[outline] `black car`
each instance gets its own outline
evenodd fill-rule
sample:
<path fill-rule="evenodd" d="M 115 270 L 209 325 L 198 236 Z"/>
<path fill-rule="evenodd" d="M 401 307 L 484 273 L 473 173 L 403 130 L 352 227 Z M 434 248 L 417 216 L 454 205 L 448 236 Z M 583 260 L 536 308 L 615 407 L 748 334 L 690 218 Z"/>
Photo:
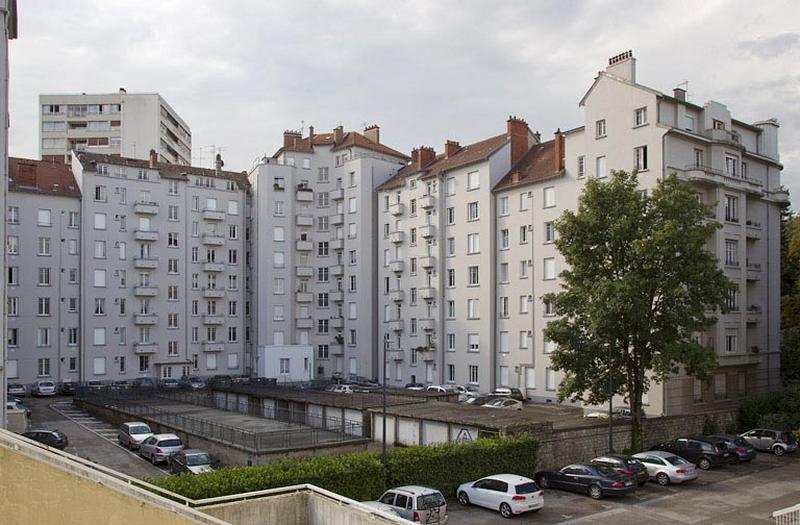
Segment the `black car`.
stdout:
<path fill-rule="evenodd" d="M 60 391 L 62 395 L 74 395 L 77 387 L 77 383 L 70 381 L 64 381 L 60 387 Z"/>
<path fill-rule="evenodd" d="M 573 464 L 564 467 L 558 471 L 541 471 L 534 474 L 534 479 L 538 486 L 544 489 L 549 488 L 555 488 L 589 495 L 592 499 L 599 499 L 605 496 L 622 495 L 634 492 L 637 488 L 636 482 L 631 478 L 604 466 L 585 464 Z"/>
<path fill-rule="evenodd" d="M 350 375 L 347 380 L 347 384 L 359 386 L 365 388 L 377 388 L 381 386 L 381 385 L 365 377 L 356 375 Z"/>
<path fill-rule="evenodd" d="M 233 380 L 231 376 L 227 375 L 218 375 L 212 377 L 208 379 L 207 384 L 209 389 L 218 388 L 225 388 L 229 387 L 233 384 Z"/>
<path fill-rule="evenodd" d="M 732 459 L 730 451 L 725 447 L 721 448 L 719 443 L 704 437 L 690 437 L 688 438 L 679 438 L 671 441 L 658 444 L 651 448 L 651 450 L 660 450 L 673 453 L 697 465 L 698 468 L 705 470 L 730 463 Z"/>
<path fill-rule="evenodd" d="M 728 451 L 730 455 L 729 464 L 738 464 L 739 462 L 752 460 L 756 454 L 755 448 L 747 444 L 744 439 L 738 436 L 716 435 L 704 436 L 703 438 L 711 442 L 720 448 Z M 734 438 L 738 438 L 739 444 L 734 444 Z"/>
<path fill-rule="evenodd" d="M 593 465 L 606 467 L 635 480 L 640 485 L 648 481 L 649 477 L 646 466 L 639 460 L 633 457 L 620 454 L 609 454 L 592 459 L 590 463 Z"/>
<path fill-rule="evenodd" d="M 68 440 L 67 436 L 58 430 L 38 429 L 32 430 L 21 434 L 25 437 L 57 449 L 62 450 L 68 445 Z"/>
<path fill-rule="evenodd" d="M 132 384 L 134 388 L 145 389 L 155 389 L 155 383 L 153 379 L 148 377 L 142 377 L 134 379 Z"/>

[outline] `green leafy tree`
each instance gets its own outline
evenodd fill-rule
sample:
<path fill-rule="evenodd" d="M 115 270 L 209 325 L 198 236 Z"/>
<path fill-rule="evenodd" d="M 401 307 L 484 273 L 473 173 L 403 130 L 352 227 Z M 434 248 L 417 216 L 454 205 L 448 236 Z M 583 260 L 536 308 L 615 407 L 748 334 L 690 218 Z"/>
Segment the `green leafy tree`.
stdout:
<path fill-rule="evenodd" d="M 703 221 L 710 208 L 699 202 L 691 185 L 671 176 L 659 182 L 652 194 L 647 195 L 638 188 L 637 175 L 620 171 L 613 173 L 607 182 L 588 180 L 576 212 L 566 211 L 555 224 L 559 235 L 556 245 L 569 268 L 561 273 L 563 291 L 543 296 L 545 301 L 552 302 L 559 316 L 545 328 L 545 335 L 558 346 L 552 355 L 552 368 L 564 371 L 565 377 L 559 388 L 559 397 L 599 404 L 609 401 L 609 384 L 613 393 L 626 396 L 632 410 L 631 450 L 642 449 L 641 418 L 642 397 L 654 381 L 660 382 L 683 369 L 692 376 L 706 380 L 717 365 L 715 351 L 698 343 L 694 334 L 704 331 L 717 320 L 709 312 L 723 308 L 731 284 L 720 269 L 716 257 L 706 249 L 706 241 L 719 225 Z"/>

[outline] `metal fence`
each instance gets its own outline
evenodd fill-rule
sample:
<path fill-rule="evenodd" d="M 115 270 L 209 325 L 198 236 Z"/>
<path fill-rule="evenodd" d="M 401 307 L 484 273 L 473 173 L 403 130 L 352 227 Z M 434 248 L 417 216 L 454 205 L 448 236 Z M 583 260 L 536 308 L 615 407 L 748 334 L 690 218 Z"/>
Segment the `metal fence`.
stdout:
<path fill-rule="evenodd" d="M 772 515 L 775 521 L 775 525 L 800 525 L 800 504 L 773 512 Z"/>

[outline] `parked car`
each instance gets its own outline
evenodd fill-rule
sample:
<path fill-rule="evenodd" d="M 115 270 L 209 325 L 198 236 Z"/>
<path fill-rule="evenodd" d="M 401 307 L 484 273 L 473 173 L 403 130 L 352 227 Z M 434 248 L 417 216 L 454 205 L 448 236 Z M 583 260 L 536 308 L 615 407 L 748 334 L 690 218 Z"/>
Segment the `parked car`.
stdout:
<path fill-rule="evenodd" d="M 170 456 L 168 461 L 170 473 L 175 473 L 188 472 L 194 474 L 202 474 L 213 470 L 211 457 L 207 452 L 196 449 L 190 449 L 188 450 L 182 450 Z"/>
<path fill-rule="evenodd" d="M 23 397 L 27 394 L 27 389 L 25 385 L 20 383 L 9 383 L 7 387 L 7 394 L 15 396 Z"/>
<path fill-rule="evenodd" d="M 611 408 L 611 413 L 614 419 L 632 419 L 632 412 L 629 406 L 619 406 Z M 584 415 L 584 418 L 592 418 L 599 419 L 604 421 L 609 419 L 609 411 L 607 410 L 594 410 L 589 412 Z M 643 410 L 640 417 L 646 420 L 646 415 Z"/>
<path fill-rule="evenodd" d="M 525 397 L 519 388 L 511 388 L 501 387 L 495 389 L 492 395 L 497 396 L 501 396 L 510 397 L 517 400 L 521 401 L 525 401 Z"/>
<path fill-rule="evenodd" d="M 679 456 L 696 465 L 702 470 L 707 470 L 713 467 L 729 464 L 731 460 L 731 453 L 726 447 L 722 448 L 714 442 L 702 437 L 694 437 L 690 438 L 680 438 L 655 445 L 651 450 L 659 450 L 672 453 Z"/>
<path fill-rule="evenodd" d="M 370 379 L 363 376 L 355 375 L 349 375 L 347 381 L 348 384 L 357 386 L 365 388 L 377 388 L 381 386 L 380 384 Z"/>
<path fill-rule="evenodd" d="M 179 389 L 179 380 L 172 378 L 165 378 L 160 381 L 160 388 L 165 389 Z"/>
<path fill-rule="evenodd" d="M 30 410 L 25 407 L 19 399 L 8 399 L 6 403 L 6 410 L 22 410 L 25 412 L 27 420 L 29 421 L 31 416 Z"/>
<path fill-rule="evenodd" d="M 120 445 L 130 449 L 138 449 L 144 440 L 153 435 L 151 428 L 146 423 L 140 422 L 126 422 L 121 425 L 117 435 Z"/>
<path fill-rule="evenodd" d="M 206 381 L 196 376 L 183 376 L 179 382 L 179 386 L 184 389 L 193 390 L 198 390 L 205 389 L 207 386 Z"/>
<path fill-rule="evenodd" d="M 345 394 L 352 394 L 354 393 L 354 389 L 352 385 L 344 384 L 338 384 L 333 386 L 332 392 L 336 393 Z"/>
<path fill-rule="evenodd" d="M 209 388 L 226 388 L 230 387 L 233 383 L 233 379 L 228 375 L 218 375 L 210 378 L 207 382 Z"/>
<path fill-rule="evenodd" d="M 709 438 L 714 438 L 724 442 L 733 453 L 739 463 L 753 460 L 756 454 L 756 449 L 742 437 L 734 434 L 720 434 L 709 436 Z"/>
<path fill-rule="evenodd" d="M 388 490 L 379 498 L 378 502 L 391 506 L 402 517 L 411 521 L 433 525 L 443 525 L 447 523 L 448 518 L 446 501 L 442 493 L 435 489 L 419 486 L 403 486 Z"/>
<path fill-rule="evenodd" d="M 68 445 L 68 437 L 59 430 L 43 429 L 34 429 L 21 434 L 25 437 L 63 451 Z"/>
<path fill-rule="evenodd" d="M 635 454 L 632 456 L 642 462 L 646 468 L 650 479 L 654 480 L 660 485 L 665 486 L 671 483 L 682 483 L 697 479 L 698 475 L 696 466 L 683 458 L 669 452 L 661 451 L 650 451 Z"/>
<path fill-rule="evenodd" d="M 361 504 L 370 508 L 384 512 L 393 516 L 401 517 L 399 512 L 393 507 L 389 505 L 382 503 L 378 501 L 364 501 L 366 502 L 361 502 Z"/>
<path fill-rule="evenodd" d="M 444 386 L 436 385 L 428 385 L 425 389 L 425 391 L 429 392 L 442 393 L 446 394 L 448 391 Z"/>
<path fill-rule="evenodd" d="M 587 494 L 593 499 L 600 499 L 604 496 L 624 495 L 633 492 L 637 489 L 636 483 L 630 478 L 611 469 L 606 467 L 587 464 L 573 464 L 564 467 L 558 471 L 540 471 L 535 474 L 534 479 L 541 489 L 555 488 L 580 493 Z"/>
<path fill-rule="evenodd" d="M 111 388 L 115 390 L 127 390 L 131 388 L 132 388 L 132 384 L 129 382 L 125 380 L 120 380 L 118 381 L 113 381 L 111 384 Z"/>
<path fill-rule="evenodd" d="M 514 410 L 522 410 L 523 406 L 522 402 L 516 399 L 508 398 L 496 398 L 481 406 L 489 408 L 496 408 Z"/>
<path fill-rule="evenodd" d="M 740 435 L 743 439 L 757 450 L 773 452 L 777 457 L 794 451 L 798 448 L 798 443 L 791 432 L 771 429 L 755 429 Z"/>
<path fill-rule="evenodd" d="M 425 385 L 421 383 L 411 382 L 412 383 L 407 383 L 404 388 L 407 390 L 417 391 L 421 391 L 425 389 Z"/>
<path fill-rule="evenodd" d="M 461 505 L 476 505 L 497 511 L 505 518 L 509 518 L 516 514 L 533 511 L 539 511 L 544 505 L 543 493 L 533 480 L 521 476 L 509 474 L 500 474 L 465 483 L 459 486 L 456 492 L 458 500 Z"/>
<path fill-rule="evenodd" d="M 715 436 L 703 436 L 703 439 L 713 444 L 722 450 L 729 452 L 729 457 L 728 464 L 739 464 L 739 458 L 733 446 L 731 446 L 728 440 Z M 755 451 L 753 449 L 753 455 L 755 455 Z"/>
<path fill-rule="evenodd" d="M 648 481 L 649 477 L 648 472 L 644 464 L 637 458 L 631 456 L 620 454 L 609 454 L 592 459 L 590 464 L 606 467 L 635 480 L 639 486 Z"/>
<path fill-rule="evenodd" d="M 169 456 L 183 450 L 183 445 L 179 437 L 174 434 L 166 433 L 164 434 L 154 434 L 147 438 L 140 444 L 139 453 L 142 457 L 148 459 L 154 464 L 161 462 L 168 461 Z"/>
<path fill-rule="evenodd" d="M 60 393 L 63 395 L 74 395 L 77 388 L 77 383 L 73 381 L 66 381 L 61 384 L 60 389 Z"/>
<path fill-rule="evenodd" d="M 87 382 L 87 386 L 89 389 L 93 389 L 97 390 L 102 389 L 104 388 L 104 384 L 101 381 L 97 380 L 91 380 Z"/>
<path fill-rule="evenodd" d="M 132 383 L 134 388 L 145 389 L 151 389 L 155 388 L 155 383 L 153 379 L 148 377 L 135 378 Z"/>
<path fill-rule="evenodd" d="M 494 400 L 502 398 L 501 397 L 489 394 L 482 394 L 484 395 L 479 395 L 469 398 L 464 401 L 465 404 L 472 404 L 476 406 L 481 406 L 486 404 Z"/>
<path fill-rule="evenodd" d="M 56 395 L 57 392 L 56 385 L 53 381 L 47 380 L 38 380 L 33 386 L 31 390 L 31 394 L 35 396 L 49 396 Z"/>

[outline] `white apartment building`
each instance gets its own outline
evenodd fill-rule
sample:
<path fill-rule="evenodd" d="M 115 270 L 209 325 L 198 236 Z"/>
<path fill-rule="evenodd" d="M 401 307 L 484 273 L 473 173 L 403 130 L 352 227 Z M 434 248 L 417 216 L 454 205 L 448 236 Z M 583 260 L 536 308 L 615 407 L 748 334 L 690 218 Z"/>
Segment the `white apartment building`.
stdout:
<path fill-rule="evenodd" d="M 221 170 L 222 161 L 218 158 L 217 169 L 205 169 L 157 162 L 154 150 L 147 161 L 85 152 L 72 152 L 72 170 L 83 197 L 80 204 L 81 256 L 80 312 L 81 316 L 79 379 L 84 380 L 129 380 L 140 376 L 175 377 L 186 375 L 240 374 L 250 371 L 250 356 L 245 353 L 246 338 L 245 247 L 247 175 Z"/>
<path fill-rule="evenodd" d="M 374 196 L 376 188 L 406 164 L 407 156 L 380 143 L 380 128 L 371 125 L 363 134 L 352 131 L 346 132 L 340 125 L 330 133 L 315 134 L 312 126 L 307 137 L 296 131 L 285 131 L 283 147 L 271 158 L 265 158 L 250 173 L 252 201 L 249 237 L 252 246 L 249 281 L 253 312 L 251 331 L 257 354 L 265 355 L 262 349 L 310 345 L 316 350 L 314 378 L 329 377 L 335 372 L 375 377 L 378 373 L 375 359 L 378 340 L 374 318 L 377 307 L 378 258 L 374 241 L 378 212 Z"/>
<path fill-rule="evenodd" d="M 41 159 L 69 163 L 72 150 L 147 160 L 151 149 L 158 152 L 158 162 L 185 165 L 191 165 L 191 132 L 189 126 L 167 102 L 157 93 L 129 94 L 122 87 L 118 93 L 102 94 L 43 94 L 39 96 L 40 118 L 39 151 Z"/>

